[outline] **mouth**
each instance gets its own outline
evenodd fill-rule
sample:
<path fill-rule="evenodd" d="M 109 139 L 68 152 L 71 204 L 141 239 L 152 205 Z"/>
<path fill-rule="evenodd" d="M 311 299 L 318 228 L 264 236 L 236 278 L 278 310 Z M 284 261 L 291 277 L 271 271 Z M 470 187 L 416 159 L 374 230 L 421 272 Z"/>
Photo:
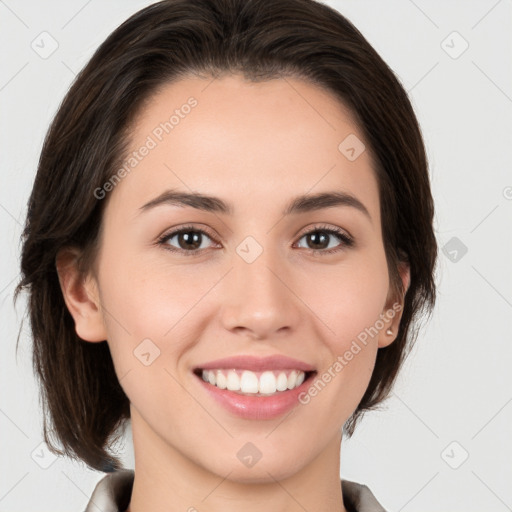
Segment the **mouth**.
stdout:
<path fill-rule="evenodd" d="M 227 390 L 237 394 L 248 396 L 260 396 L 262 397 L 271 396 L 296 389 L 315 375 L 317 371 L 305 371 L 298 369 L 285 369 L 258 371 L 253 371 L 245 369 L 239 369 L 235 368 L 229 369 L 220 368 L 216 369 L 211 369 L 195 368 L 194 374 L 208 384 L 222 390 Z"/>
<path fill-rule="evenodd" d="M 229 413 L 240 418 L 251 420 L 268 420 L 280 417 L 302 403 L 300 397 L 310 385 L 310 381 L 317 372 L 315 368 L 303 361 L 282 355 L 276 354 L 266 357 L 258 357 L 247 355 L 240 355 L 203 363 L 196 366 L 193 371 L 200 388 L 206 393 L 205 397 L 211 399 Z"/>
<path fill-rule="evenodd" d="M 200 387 L 206 393 L 205 397 L 219 404 L 228 412 L 240 418 L 254 420 L 268 420 L 282 416 L 300 404 L 300 397 L 312 383 L 310 382 L 317 373 L 314 367 L 302 361 L 284 356 L 275 355 L 261 358 L 250 356 L 237 356 L 209 362 L 197 366 L 192 370 Z"/>

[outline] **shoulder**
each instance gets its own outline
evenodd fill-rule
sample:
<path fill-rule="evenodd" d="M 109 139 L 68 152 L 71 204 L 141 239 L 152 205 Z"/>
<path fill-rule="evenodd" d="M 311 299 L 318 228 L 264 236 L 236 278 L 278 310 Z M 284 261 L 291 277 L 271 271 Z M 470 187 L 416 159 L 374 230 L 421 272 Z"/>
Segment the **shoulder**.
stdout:
<path fill-rule="evenodd" d="M 387 512 L 378 501 L 368 486 L 352 481 L 342 479 L 341 481 L 344 504 L 349 512 Z"/>
<path fill-rule="evenodd" d="M 131 496 L 134 478 L 134 470 L 118 470 L 104 476 L 96 485 L 90 499 L 84 512 L 96 512 L 100 510 L 103 512 L 124 512 L 128 506 Z"/>

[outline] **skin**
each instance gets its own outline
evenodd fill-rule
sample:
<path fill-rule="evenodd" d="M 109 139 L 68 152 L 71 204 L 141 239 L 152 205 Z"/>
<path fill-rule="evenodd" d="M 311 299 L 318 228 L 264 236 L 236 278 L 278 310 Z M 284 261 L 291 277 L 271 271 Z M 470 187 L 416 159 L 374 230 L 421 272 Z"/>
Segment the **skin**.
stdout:
<path fill-rule="evenodd" d="M 136 476 L 129 511 L 158 510 L 258 511 L 267 509 L 284 512 L 300 510 L 344 511 L 339 473 L 342 426 L 356 408 L 369 383 L 378 349 L 392 343 L 401 318 L 397 313 L 337 375 L 308 404 L 295 407 L 289 415 L 270 420 L 247 420 L 235 416 L 208 397 L 192 370 L 197 364 L 232 355 L 286 355 L 312 364 L 320 375 L 348 350 L 356 337 L 397 303 L 397 297 L 392 297 L 382 237 L 378 188 L 369 148 L 351 162 L 337 148 L 350 133 L 364 139 L 348 110 L 326 91 L 299 79 L 285 78 L 254 84 L 235 74 L 214 80 L 192 77 L 164 86 L 145 106 L 134 125 L 130 149 L 139 149 L 156 127 L 192 96 L 199 102 L 108 195 L 97 256 L 90 272 L 82 277 L 75 267 L 76 250 L 62 251 L 57 261 L 65 301 L 75 321 L 77 335 L 90 342 L 108 341 L 118 378 L 131 403 Z M 141 207 L 168 189 L 199 192 L 219 197 L 233 205 L 233 216 L 166 204 L 141 212 Z M 371 218 L 351 206 L 338 206 L 283 217 L 282 210 L 296 195 L 338 190 L 352 194 L 364 204 Z M 156 242 L 160 235 L 188 224 L 207 231 L 194 257 L 172 252 Z M 340 228 L 353 237 L 355 246 L 346 248 L 334 234 L 314 253 L 315 243 L 305 234 L 320 224 L 322 228 Z M 250 264 L 235 251 L 248 235 L 254 238 L 264 251 Z M 149 366 L 143 365 L 133 352 L 148 337 L 161 353 Z M 261 452 L 261 459 L 250 469 L 240 462 L 236 453 L 249 441 Z M 185 252 L 188 246 L 176 236 L 166 243 Z M 401 268 L 405 289 L 409 282 L 409 268 Z M 335 246 L 342 249 L 334 254 L 324 253 Z"/>

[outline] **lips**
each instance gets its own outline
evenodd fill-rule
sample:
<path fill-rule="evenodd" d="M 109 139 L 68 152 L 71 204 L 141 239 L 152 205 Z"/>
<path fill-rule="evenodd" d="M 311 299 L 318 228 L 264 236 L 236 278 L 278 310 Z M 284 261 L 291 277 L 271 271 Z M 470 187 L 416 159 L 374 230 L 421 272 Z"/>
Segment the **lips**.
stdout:
<path fill-rule="evenodd" d="M 260 358 L 252 356 L 246 356 L 242 355 L 228 358 L 224 358 L 198 365 L 196 369 L 230 369 L 249 370 L 255 372 L 270 370 L 300 370 L 306 372 L 316 371 L 314 367 L 302 361 L 282 355 L 277 355 Z"/>
<path fill-rule="evenodd" d="M 208 395 L 230 412 L 245 419 L 270 419 L 282 415 L 298 404 L 298 395 L 309 386 L 310 377 L 316 373 L 314 367 L 302 361 L 282 355 L 277 355 L 261 358 L 250 356 L 238 356 L 211 361 L 197 366 L 194 371 L 202 387 Z"/>

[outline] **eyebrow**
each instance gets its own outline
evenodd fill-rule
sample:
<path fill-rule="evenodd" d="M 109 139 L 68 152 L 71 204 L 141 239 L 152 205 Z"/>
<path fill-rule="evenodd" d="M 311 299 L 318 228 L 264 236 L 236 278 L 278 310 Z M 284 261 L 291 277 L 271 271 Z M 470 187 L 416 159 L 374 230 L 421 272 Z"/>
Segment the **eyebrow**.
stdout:
<path fill-rule="evenodd" d="M 305 213 L 322 209 L 340 206 L 351 207 L 363 213 L 371 222 L 372 220 L 370 213 L 361 201 L 354 196 L 348 193 L 335 191 L 303 195 L 298 196 L 292 199 L 285 208 L 282 213 L 283 217 L 293 214 Z M 145 211 L 161 205 L 174 205 L 183 207 L 188 206 L 202 211 L 230 215 L 234 214 L 234 209 L 232 205 L 217 197 L 194 192 L 187 192 L 172 190 L 167 190 L 158 196 L 142 206 L 140 210 Z"/>

